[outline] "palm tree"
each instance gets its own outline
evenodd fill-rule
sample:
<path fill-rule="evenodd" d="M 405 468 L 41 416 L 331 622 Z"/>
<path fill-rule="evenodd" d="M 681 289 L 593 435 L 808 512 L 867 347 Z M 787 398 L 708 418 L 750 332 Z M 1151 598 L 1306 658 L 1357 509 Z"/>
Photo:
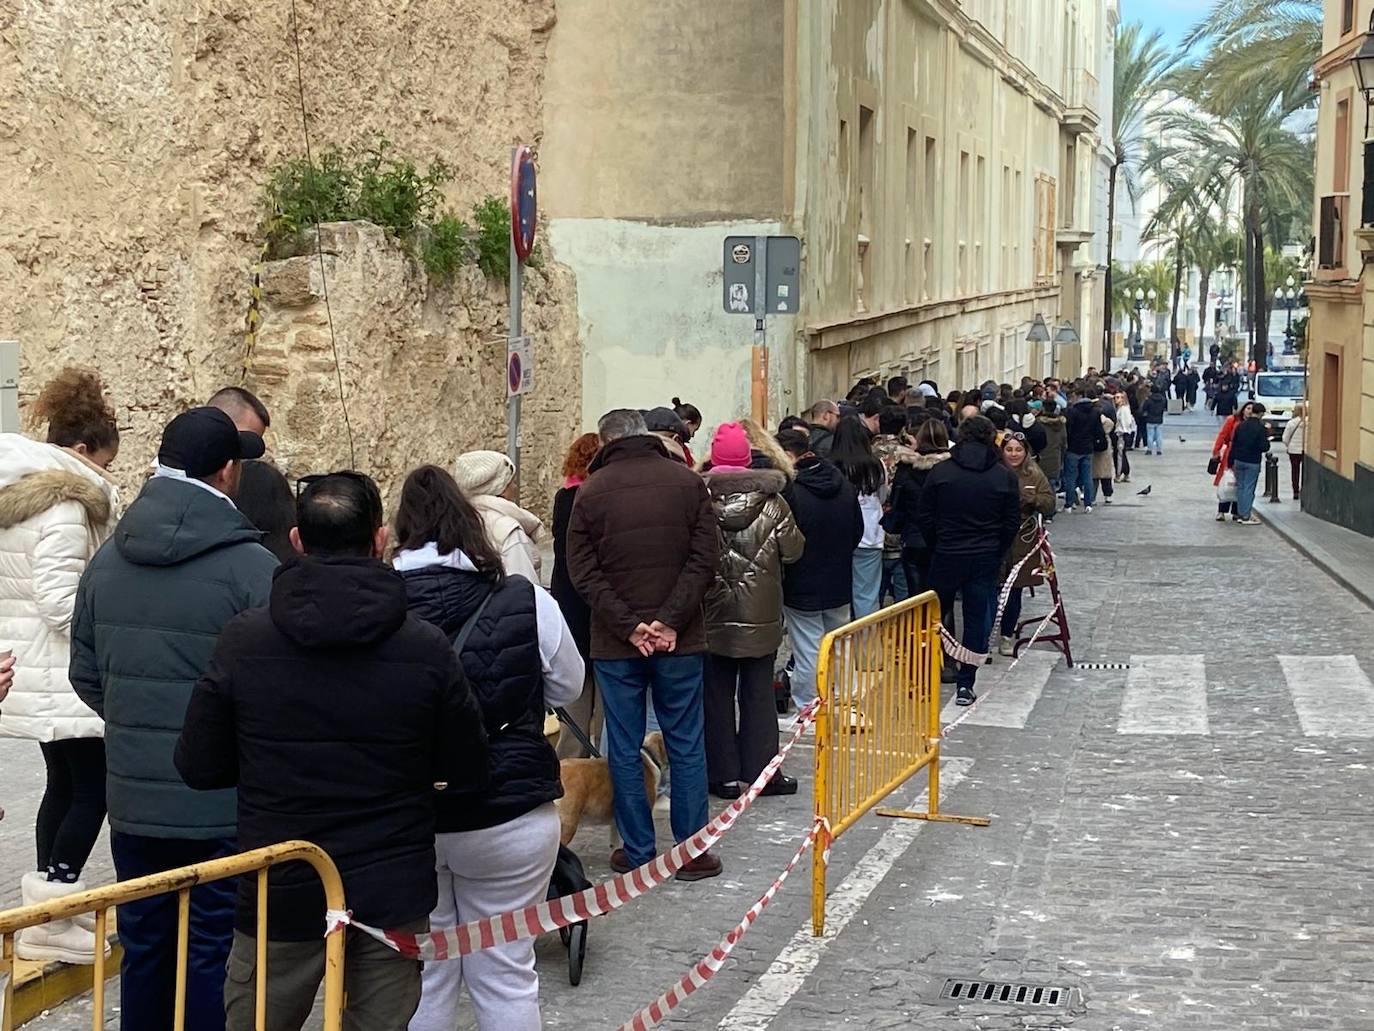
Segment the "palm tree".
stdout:
<path fill-rule="evenodd" d="M 1240 264 L 1241 238 L 1230 226 L 1229 218 L 1223 213 L 1198 225 L 1195 233 L 1192 251 L 1193 261 L 1199 272 L 1198 317 L 1199 321 L 1198 350 L 1200 355 L 1205 334 L 1211 278 L 1219 270 Z"/>
<path fill-rule="evenodd" d="M 1182 71 L 1179 91 L 1206 99 L 1214 110 L 1227 110 L 1255 91 L 1281 93 L 1296 107 L 1312 102 L 1308 89 L 1312 67 L 1322 51 L 1323 0 L 1214 0 L 1210 11 L 1184 39 L 1185 48 L 1201 43 L 1208 45 L 1201 60 Z"/>
<path fill-rule="evenodd" d="M 1112 157 L 1108 178 L 1107 257 L 1104 288 L 1103 349 L 1103 368 L 1110 366 L 1110 347 L 1113 263 L 1117 185 L 1121 180 L 1133 207 L 1138 195 L 1136 173 L 1143 155 L 1145 140 L 1144 131 L 1151 100 L 1159 94 L 1165 78 L 1178 60 L 1178 55 L 1165 47 L 1159 30 L 1144 36 L 1140 23 L 1133 22 L 1118 27 L 1114 42 L 1114 72 L 1111 153 Z"/>
<path fill-rule="evenodd" d="M 1252 92 L 1228 111 L 1201 112 L 1177 108 L 1161 117 L 1162 131 L 1171 142 L 1166 151 L 1171 157 L 1210 169 L 1229 187 L 1239 187 L 1247 288 L 1251 311 L 1251 353 L 1260 368 L 1265 367 L 1268 317 L 1264 254 L 1265 240 L 1280 244 L 1291 230 L 1293 216 L 1311 202 L 1313 171 L 1312 141 L 1294 134 L 1284 123 L 1293 110 L 1292 103 L 1277 87 L 1270 93 Z"/>

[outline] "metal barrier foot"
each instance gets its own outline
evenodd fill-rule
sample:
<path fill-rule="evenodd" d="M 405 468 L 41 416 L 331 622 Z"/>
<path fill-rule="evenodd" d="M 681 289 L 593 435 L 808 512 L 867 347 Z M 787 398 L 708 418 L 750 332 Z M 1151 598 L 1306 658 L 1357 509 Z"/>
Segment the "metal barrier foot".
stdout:
<path fill-rule="evenodd" d="M 879 816 L 897 818 L 923 820 L 929 822 L 938 822 L 955 823 L 980 827 L 990 826 L 990 818 L 986 817 L 958 815 L 942 813 L 921 812 L 909 810 L 890 808 L 878 808 L 873 811 Z"/>

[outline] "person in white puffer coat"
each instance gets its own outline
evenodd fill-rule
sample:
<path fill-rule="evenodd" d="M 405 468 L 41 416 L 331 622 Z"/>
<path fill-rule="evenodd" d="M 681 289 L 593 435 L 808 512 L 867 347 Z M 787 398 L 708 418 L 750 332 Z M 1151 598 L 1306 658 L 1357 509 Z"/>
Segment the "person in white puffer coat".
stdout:
<path fill-rule="evenodd" d="M 84 889 L 79 877 L 99 834 L 105 814 L 105 760 L 102 719 L 75 694 L 68 677 L 74 604 L 81 575 L 116 523 L 119 495 L 106 470 L 118 451 L 119 432 L 96 373 L 67 368 L 44 389 L 32 411 L 48 428 L 46 444 L 17 434 L 0 434 L 0 651 L 14 652 L 14 681 L 0 711 L 0 735 L 38 740 L 45 762 L 48 780 L 37 818 L 37 872 L 24 874 L 21 884 L 24 904 L 42 903 Z M 27 929 L 19 933 L 15 951 L 23 959 L 88 964 L 94 962 L 94 918 L 78 918 Z"/>

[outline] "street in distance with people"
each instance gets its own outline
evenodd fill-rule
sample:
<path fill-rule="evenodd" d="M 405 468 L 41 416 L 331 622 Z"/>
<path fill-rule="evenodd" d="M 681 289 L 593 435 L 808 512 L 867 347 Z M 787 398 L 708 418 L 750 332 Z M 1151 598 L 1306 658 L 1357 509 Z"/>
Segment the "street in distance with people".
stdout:
<path fill-rule="evenodd" d="M 440 0 L 414 9 L 285 1 L 240 11 L 25 9 L 12 16 L 9 136 L 0 343 L 0 1031 L 460 1031 L 920 1028 L 942 1031 L 1374 1031 L 1374 933 L 1365 899 L 1374 826 L 1374 434 L 1363 357 L 1374 351 L 1374 295 L 1364 291 L 1368 108 L 1374 95 L 1374 0 L 1224 0 L 1189 11 L 1127 0 L 871 5 L 849 3 L 588 5 Z"/>

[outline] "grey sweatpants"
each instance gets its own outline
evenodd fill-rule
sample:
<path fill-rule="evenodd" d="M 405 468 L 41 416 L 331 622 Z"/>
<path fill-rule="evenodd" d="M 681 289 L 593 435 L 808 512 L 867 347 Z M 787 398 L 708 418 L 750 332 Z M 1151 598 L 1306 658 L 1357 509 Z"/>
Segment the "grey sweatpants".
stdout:
<path fill-rule="evenodd" d="M 448 928 L 481 917 L 502 914 L 545 900 L 558 849 L 560 828 L 555 804 L 550 802 L 506 823 L 483 830 L 438 834 L 436 844 L 439 901 L 429 920 L 435 929 Z M 457 1027 L 460 991 L 466 982 L 479 1031 L 539 1031 L 540 1013 L 533 937 L 459 958 L 425 963 L 421 1004 L 409 1026 L 409 1031 L 453 1031 Z"/>

